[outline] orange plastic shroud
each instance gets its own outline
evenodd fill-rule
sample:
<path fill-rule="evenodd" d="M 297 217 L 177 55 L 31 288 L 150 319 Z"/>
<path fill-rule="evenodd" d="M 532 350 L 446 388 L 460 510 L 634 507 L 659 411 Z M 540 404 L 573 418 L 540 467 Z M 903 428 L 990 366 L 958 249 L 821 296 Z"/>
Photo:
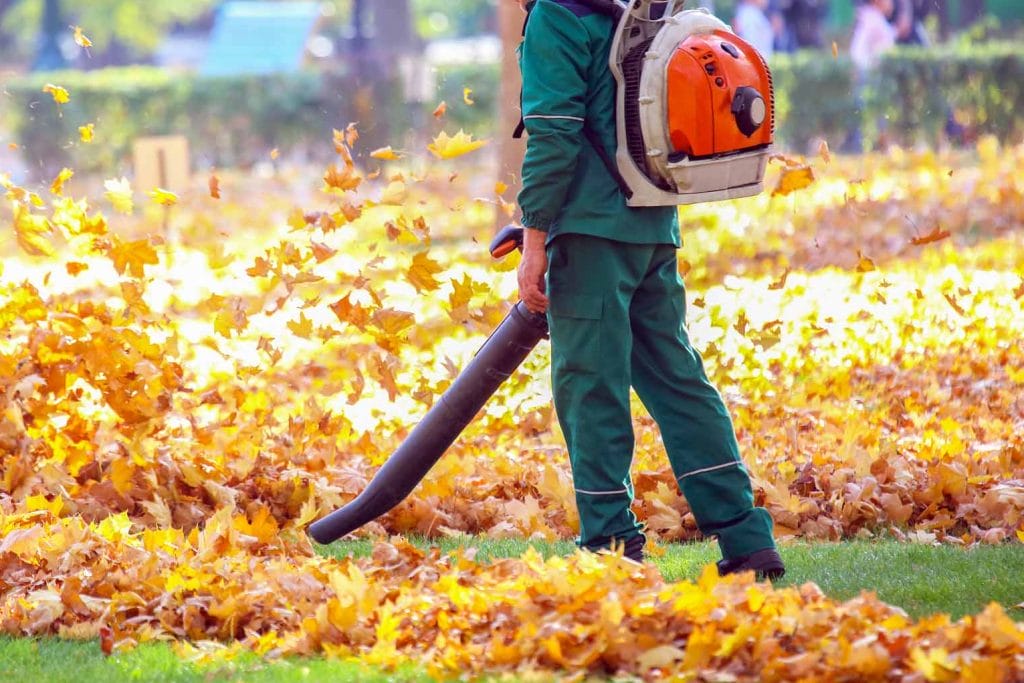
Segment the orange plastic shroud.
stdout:
<path fill-rule="evenodd" d="M 712 33 L 691 36 L 679 44 L 668 65 L 667 74 L 668 125 L 673 152 L 697 158 L 715 156 L 766 145 L 772 143 L 773 125 L 772 86 L 768 70 L 757 50 L 734 34 L 720 30 Z M 766 111 L 763 123 L 748 136 L 741 131 L 732 109 L 737 90 L 743 87 L 753 87 L 765 101 Z"/>

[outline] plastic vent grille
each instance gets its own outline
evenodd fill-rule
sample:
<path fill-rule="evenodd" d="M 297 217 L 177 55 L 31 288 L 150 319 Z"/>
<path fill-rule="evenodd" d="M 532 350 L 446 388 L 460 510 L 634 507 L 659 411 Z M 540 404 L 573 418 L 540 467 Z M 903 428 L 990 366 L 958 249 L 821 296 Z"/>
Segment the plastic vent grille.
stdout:
<path fill-rule="evenodd" d="M 625 127 L 629 153 L 635 164 L 644 174 L 648 174 L 646 155 L 646 150 L 643 138 L 639 110 L 640 84 L 642 71 L 646 56 L 654 37 L 640 44 L 628 53 L 622 63 L 622 71 L 625 84 Z"/>
<path fill-rule="evenodd" d="M 764 68 L 768 78 L 770 103 L 771 109 L 771 132 L 773 141 L 776 130 L 775 103 L 774 85 L 771 71 L 762 54 L 758 53 L 760 61 Z"/>

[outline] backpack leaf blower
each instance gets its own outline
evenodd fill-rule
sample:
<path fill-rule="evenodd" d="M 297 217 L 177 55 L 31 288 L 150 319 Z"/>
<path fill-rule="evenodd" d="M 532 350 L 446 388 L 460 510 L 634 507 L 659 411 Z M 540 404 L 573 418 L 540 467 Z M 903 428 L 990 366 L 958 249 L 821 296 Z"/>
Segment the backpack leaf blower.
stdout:
<path fill-rule="evenodd" d="M 573 0 L 612 18 L 615 27 L 608 64 L 617 86 L 616 115 L 617 148 L 614 161 L 591 139 L 607 168 L 625 194 L 628 206 L 671 206 L 737 198 L 760 194 L 774 133 L 774 89 L 770 71 L 762 55 L 706 9 L 676 11 L 678 0 Z"/>
<path fill-rule="evenodd" d="M 549 330 L 545 315 L 531 313 L 520 300 L 484 343 L 470 362 L 407 438 L 379 469 L 364 491 L 343 507 L 326 515 L 309 526 L 308 532 L 315 541 L 324 544 L 332 542 L 386 513 L 409 495 L 504 381 L 515 371 Z M 521 227 L 507 226 L 500 231 L 488 248 L 493 258 L 500 258 L 522 247 L 523 233 Z"/>

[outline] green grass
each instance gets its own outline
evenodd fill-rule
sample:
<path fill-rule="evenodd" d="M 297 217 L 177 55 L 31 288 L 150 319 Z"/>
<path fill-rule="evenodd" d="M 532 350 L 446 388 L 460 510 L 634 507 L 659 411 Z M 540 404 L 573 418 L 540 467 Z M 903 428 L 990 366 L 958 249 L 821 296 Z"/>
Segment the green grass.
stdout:
<path fill-rule="evenodd" d="M 954 619 L 981 611 L 991 600 L 1001 603 L 1016 620 L 1024 620 L 1024 610 L 1014 607 L 1024 601 L 1024 544 L 977 547 L 969 550 L 948 546 L 937 547 L 884 541 L 858 541 L 839 543 L 802 543 L 782 547 L 788 575 L 776 585 L 798 585 L 808 581 L 816 582 L 829 597 L 842 600 L 854 597 L 864 590 L 874 590 L 882 600 L 901 607 L 916 618 L 937 612 L 948 612 Z M 130 652 L 105 658 L 96 640 L 80 642 L 50 638 L 34 639 L 0 637 L 0 681 L 73 682 L 159 681 L 163 682 L 243 680 L 249 683 L 295 681 L 430 681 L 422 669 L 410 668 L 388 673 L 354 664 L 314 658 L 297 658 L 267 664 L 250 655 L 225 665 L 201 667 L 180 660 L 166 644 L 146 644 Z M 518 556 L 531 544 L 545 556 L 574 552 L 571 542 L 545 543 L 515 539 L 493 540 L 466 536 L 434 541 L 411 539 L 419 546 L 438 545 L 444 553 L 466 545 L 478 548 L 477 561 Z M 717 549 L 711 542 L 668 546 L 666 554 L 655 561 L 668 581 L 697 578 L 703 566 L 718 559 Z M 368 557 L 374 545 L 369 541 L 350 541 L 319 548 L 322 555 Z"/>

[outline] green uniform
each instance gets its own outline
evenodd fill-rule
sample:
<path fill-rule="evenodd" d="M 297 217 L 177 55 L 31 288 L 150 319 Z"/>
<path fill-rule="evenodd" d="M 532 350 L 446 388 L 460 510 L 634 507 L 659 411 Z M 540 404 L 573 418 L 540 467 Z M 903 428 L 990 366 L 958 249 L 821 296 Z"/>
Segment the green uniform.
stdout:
<path fill-rule="evenodd" d="M 529 136 L 519 197 L 524 226 L 547 232 L 549 321 L 552 349 L 552 378 L 555 407 L 569 450 L 581 526 L 579 545 L 593 550 L 609 546 L 614 538 L 628 543 L 643 533 L 629 507 L 633 494 L 629 473 L 634 444 L 628 393 L 632 385 L 659 426 L 671 466 L 703 534 L 717 535 L 724 558 L 731 559 L 773 546 L 771 518 L 763 508 L 754 507 L 750 479 L 741 462 L 731 420 L 718 392 L 708 381 L 699 354 L 691 347 L 685 327 L 685 295 L 674 251 L 680 244 L 676 207 L 630 208 L 613 178 L 582 132 L 586 125 L 615 154 L 615 83 L 608 66 L 613 25 L 611 19 L 574 0 L 537 0 L 529 5 L 530 16 L 520 51 L 523 119 Z"/>

